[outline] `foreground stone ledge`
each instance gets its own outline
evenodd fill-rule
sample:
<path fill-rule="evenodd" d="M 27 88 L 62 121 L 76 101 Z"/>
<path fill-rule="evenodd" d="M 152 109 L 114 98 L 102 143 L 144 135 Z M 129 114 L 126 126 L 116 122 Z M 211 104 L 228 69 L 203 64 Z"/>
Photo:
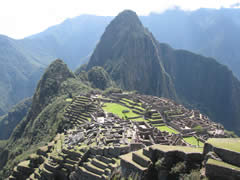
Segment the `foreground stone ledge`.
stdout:
<path fill-rule="evenodd" d="M 215 179 L 224 180 L 226 179 L 231 180 L 235 180 L 240 179 L 240 168 L 229 164 L 224 162 L 211 159 L 208 159 L 207 163 L 206 164 L 206 176 L 210 178 L 211 179 Z"/>

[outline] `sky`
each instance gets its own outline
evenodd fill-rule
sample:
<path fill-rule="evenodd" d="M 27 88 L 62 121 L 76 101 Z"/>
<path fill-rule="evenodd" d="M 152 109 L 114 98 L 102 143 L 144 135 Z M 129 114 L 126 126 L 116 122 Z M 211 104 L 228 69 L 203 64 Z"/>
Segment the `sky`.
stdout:
<path fill-rule="evenodd" d="M 161 13 L 168 9 L 178 7 L 184 10 L 195 10 L 201 8 L 214 8 L 218 9 L 224 7 L 224 8 L 233 7 L 237 4 L 240 5 L 240 0 L 118 0 L 120 1 L 112 0 L 0 0 L 0 34 L 6 35 L 12 38 L 19 39 L 38 33 L 44 30 L 53 25 L 58 24 L 62 22 L 66 19 L 78 16 L 82 14 L 91 14 L 107 16 L 116 16 L 117 14 L 125 9 L 130 9 L 134 11 L 139 15 L 147 15 L 151 12 L 157 12 Z"/>

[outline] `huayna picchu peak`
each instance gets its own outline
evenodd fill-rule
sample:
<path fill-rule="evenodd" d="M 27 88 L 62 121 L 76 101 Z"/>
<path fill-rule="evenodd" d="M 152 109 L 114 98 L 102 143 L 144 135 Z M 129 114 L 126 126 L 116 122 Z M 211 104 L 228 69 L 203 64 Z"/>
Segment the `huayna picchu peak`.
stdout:
<path fill-rule="evenodd" d="M 89 69 L 94 66 L 102 66 L 109 74 L 114 81 L 122 88 L 129 90 L 135 90 L 147 94 L 154 94 L 160 96 L 170 97 L 176 100 L 176 95 L 173 83 L 171 81 L 170 77 L 165 71 L 158 52 L 157 46 L 157 42 L 151 34 L 142 25 L 136 14 L 131 11 L 125 11 L 121 13 L 111 22 L 102 36 L 96 48 L 91 57 L 87 67 Z"/>
<path fill-rule="evenodd" d="M 121 13 L 109 24 L 96 47 L 88 63 L 88 69 L 94 66 L 102 66 L 108 72 L 110 76 L 116 83 L 120 87 L 127 90 L 136 90 L 141 93 L 165 97 L 170 98 L 189 107 L 196 108 L 209 115 L 212 119 L 237 132 L 240 128 L 240 102 L 238 99 L 240 96 L 240 82 L 235 78 L 230 70 L 225 66 L 218 63 L 213 59 L 209 58 L 183 50 L 175 50 L 166 44 L 159 43 L 147 29 L 143 27 L 140 21 L 134 12 L 130 11 L 125 11 Z M 125 18 L 126 23 L 123 22 Z"/>
<path fill-rule="evenodd" d="M 143 26 L 136 13 L 130 10 L 125 10 L 110 22 L 90 58 L 88 63 L 78 68 L 74 74 L 61 59 L 57 59 L 48 66 L 39 82 L 32 98 L 27 99 L 13 109 L 11 114 L 0 119 L 0 125 L 15 118 L 19 123 L 3 127 L 10 127 L 12 132 L 10 138 L 5 141 L 0 141 L 0 179 L 8 178 L 10 180 L 85 180 L 130 179 L 142 180 L 157 179 L 197 179 L 221 179 L 240 179 L 240 140 L 235 133 L 226 129 L 237 131 L 240 127 L 240 83 L 226 66 L 219 64 L 215 60 L 183 50 L 175 50 L 168 45 L 157 41 L 149 30 Z M 19 120 L 21 114 L 22 120 Z"/>

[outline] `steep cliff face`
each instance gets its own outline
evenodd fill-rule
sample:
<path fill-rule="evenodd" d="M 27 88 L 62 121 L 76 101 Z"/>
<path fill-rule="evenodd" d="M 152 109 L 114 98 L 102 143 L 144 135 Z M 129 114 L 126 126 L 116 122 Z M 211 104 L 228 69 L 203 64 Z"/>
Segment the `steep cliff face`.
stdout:
<path fill-rule="evenodd" d="M 240 126 L 240 116 L 239 112 L 240 104 L 239 100 L 240 98 L 240 85 L 239 81 L 235 78 L 230 70 L 225 66 L 218 63 L 213 59 L 194 54 L 190 52 L 182 50 L 174 50 L 164 44 L 159 44 L 159 50 L 166 70 L 171 76 L 175 86 L 177 94 L 181 101 L 199 109 L 203 112 L 207 114 L 214 120 L 223 124 L 227 128 L 237 130 Z"/>
<path fill-rule="evenodd" d="M 89 69 L 94 66 L 103 66 L 113 79 L 121 87 L 128 90 L 136 90 L 146 94 L 150 94 L 167 97 L 176 98 L 175 91 L 171 80 L 165 71 L 160 59 L 157 48 L 156 41 L 149 31 L 143 27 L 135 12 L 129 11 L 125 11 L 121 13 L 111 22 L 102 36 L 100 41 L 91 57 L 87 68 Z"/>
<path fill-rule="evenodd" d="M 169 46 L 165 44 L 160 44 L 156 41 L 151 33 L 143 27 L 136 14 L 131 11 L 124 11 L 117 16 L 109 25 L 106 29 L 89 62 L 88 69 L 94 66 L 102 66 L 110 75 L 117 85 L 128 90 L 137 90 L 141 93 L 167 97 L 196 108 L 207 114 L 214 120 L 221 123 L 230 129 L 237 131 L 240 127 L 240 83 L 233 75 L 231 71 L 225 66 L 218 63 L 213 59 L 204 57 L 187 51 L 173 49 Z"/>

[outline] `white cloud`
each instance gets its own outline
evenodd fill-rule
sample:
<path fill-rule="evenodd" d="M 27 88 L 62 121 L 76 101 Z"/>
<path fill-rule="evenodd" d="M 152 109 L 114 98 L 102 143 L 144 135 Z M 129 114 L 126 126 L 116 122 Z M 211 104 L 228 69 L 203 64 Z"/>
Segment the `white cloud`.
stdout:
<path fill-rule="evenodd" d="M 196 1 L 190 0 L 123 0 L 119 1 L 107 0 L 5 0 L 7 1 L 2 0 L 0 3 L 0 34 L 4 34 L 14 38 L 22 38 L 29 35 L 42 31 L 48 27 L 52 25 L 57 24 L 61 22 L 65 19 L 69 17 L 73 17 L 82 14 L 110 15 L 115 16 L 120 12 L 125 9 L 131 9 L 137 12 L 138 15 L 146 15 L 152 12 L 162 12 L 167 9 L 175 6 L 179 6 L 183 9 L 189 10 L 193 10 L 197 9 L 201 7 L 210 8 L 214 8 L 229 7 L 234 4 L 240 3 L 240 0 L 200 0 Z"/>

